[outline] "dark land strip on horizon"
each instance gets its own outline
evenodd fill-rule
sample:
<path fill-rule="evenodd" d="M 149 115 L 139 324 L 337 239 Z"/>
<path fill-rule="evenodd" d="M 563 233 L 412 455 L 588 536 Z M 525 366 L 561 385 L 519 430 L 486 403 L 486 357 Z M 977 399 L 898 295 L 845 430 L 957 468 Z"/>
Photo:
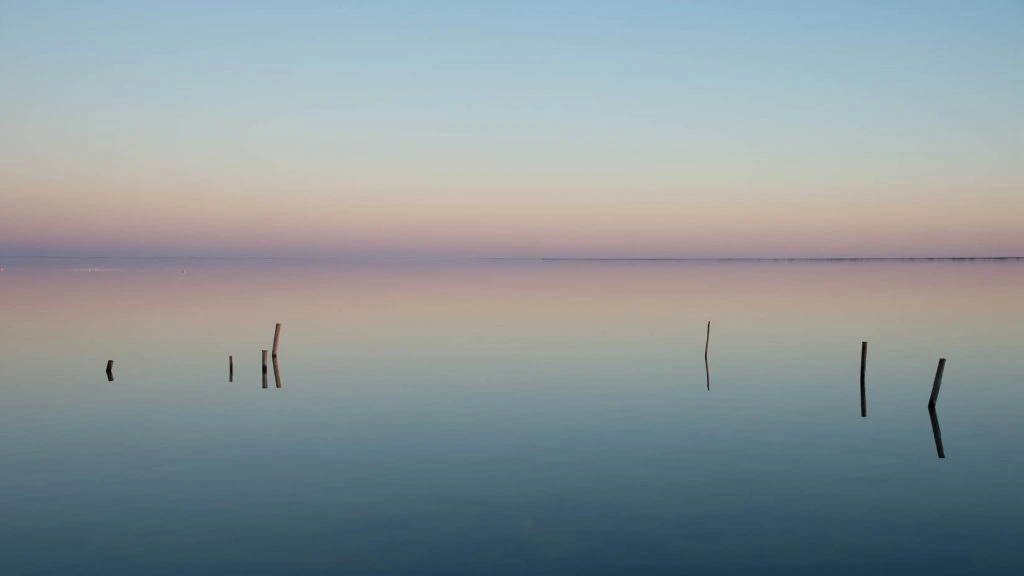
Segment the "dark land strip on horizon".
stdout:
<path fill-rule="evenodd" d="M 4 258 L 9 261 L 26 260 L 282 260 L 335 261 L 353 260 L 368 261 L 378 260 L 437 261 L 508 261 L 579 262 L 929 262 L 933 261 L 954 262 L 995 262 L 1024 261 L 1024 256 L 982 256 L 888 257 L 599 257 L 577 256 L 522 257 L 496 256 L 322 256 L 128 256 L 94 255 L 83 256 L 30 255 L 26 256 L 8 256 Z"/>

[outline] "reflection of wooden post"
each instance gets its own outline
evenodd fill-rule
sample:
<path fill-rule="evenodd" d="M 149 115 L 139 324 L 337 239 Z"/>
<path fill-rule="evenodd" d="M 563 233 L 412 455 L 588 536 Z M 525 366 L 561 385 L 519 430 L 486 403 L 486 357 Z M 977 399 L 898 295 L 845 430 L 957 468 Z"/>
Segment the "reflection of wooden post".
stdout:
<path fill-rule="evenodd" d="M 279 339 L 282 325 L 278 322 L 275 327 L 275 332 L 274 336 L 272 352 L 272 356 L 276 358 L 278 354 Z"/>
<path fill-rule="evenodd" d="M 928 404 L 928 408 L 934 408 L 936 404 L 940 389 L 946 358 L 940 358 L 937 368 L 937 371 L 934 379 L 933 386 Z"/>
<path fill-rule="evenodd" d="M 113 367 L 114 361 L 109 359 L 106 366 L 106 374 L 109 382 L 114 380 L 112 369 L 113 371 Z"/>
<path fill-rule="evenodd" d="M 282 385 L 279 367 L 278 360 L 275 355 L 272 359 L 276 388 L 281 389 Z"/>
<path fill-rule="evenodd" d="M 945 458 L 944 450 L 937 415 L 933 406 L 928 409 L 931 422 L 934 440 L 936 447 L 938 458 Z"/>
<path fill-rule="evenodd" d="M 866 369 L 867 345 L 868 344 L 865 340 L 862 344 L 861 357 L 860 382 L 861 416 L 866 417 L 867 416 L 865 379 Z"/>
<path fill-rule="evenodd" d="M 707 326 L 707 332 L 705 348 L 705 362 L 706 372 L 707 390 L 710 391 L 710 377 L 708 361 L 708 352 L 710 333 L 710 321 L 708 321 Z"/>

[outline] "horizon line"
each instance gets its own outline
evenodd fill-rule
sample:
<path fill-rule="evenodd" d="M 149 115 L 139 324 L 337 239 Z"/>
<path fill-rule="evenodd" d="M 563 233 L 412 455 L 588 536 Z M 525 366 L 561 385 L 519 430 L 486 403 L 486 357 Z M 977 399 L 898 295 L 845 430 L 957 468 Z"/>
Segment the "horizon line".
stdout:
<path fill-rule="evenodd" d="M 1024 256 L 823 256 L 801 257 L 780 256 L 688 257 L 654 257 L 568 256 L 484 256 L 430 255 L 350 255 L 316 256 L 222 255 L 208 256 L 186 255 L 145 255 L 141 256 L 95 255 L 35 255 L 0 257 L 9 261 L 20 260 L 223 260 L 467 260 L 490 261 L 535 261 L 562 262 L 581 261 L 614 262 L 618 261 L 661 262 L 800 262 L 820 261 L 841 262 L 872 261 L 1024 261 Z"/>

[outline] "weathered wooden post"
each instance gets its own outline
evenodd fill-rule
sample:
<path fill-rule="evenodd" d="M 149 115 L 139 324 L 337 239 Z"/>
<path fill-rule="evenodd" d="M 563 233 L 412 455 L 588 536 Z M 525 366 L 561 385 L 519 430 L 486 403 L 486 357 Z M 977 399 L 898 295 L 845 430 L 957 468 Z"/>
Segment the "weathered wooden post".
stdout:
<path fill-rule="evenodd" d="M 707 323 L 707 332 L 705 350 L 705 360 L 707 360 L 708 354 L 709 343 L 710 333 L 710 326 L 711 322 L 709 320 Z"/>
<path fill-rule="evenodd" d="M 277 323 L 275 327 L 274 339 L 273 341 L 272 356 L 276 358 L 278 354 L 279 340 L 281 331 L 282 323 Z"/>
<path fill-rule="evenodd" d="M 273 356 L 272 360 L 275 380 L 275 384 L 278 389 L 282 388 L 282 384 L 279 367 L 277 356 Z"/>
<path fill-rule="evenodd" d="M 106 367 L 106 374 L 109 382 L 114 380 L 113 372 L 113 368 L 114 360 L 108 360 Z"/>
<path fill-rule="evenodd" d="M 929 408 L 934 408 L 936 404 L 939 393 L 946 359 L 941 357 L 938 363 L 937 370 L 933 383 L 933 385 L 928 405 Z"/>
<path fill-rule="evenodd" d="M 233 382 L 233 356 L 229 354 L 229 382 Z"/>
<path fill-rule="evenodd" d="M 867 342 L 863 340 L 862 344 L 861 355 L 860 382 L 860 389 L 861 411 L 862 418 L 867 416 L 865 377 L 866 373 Z"/>

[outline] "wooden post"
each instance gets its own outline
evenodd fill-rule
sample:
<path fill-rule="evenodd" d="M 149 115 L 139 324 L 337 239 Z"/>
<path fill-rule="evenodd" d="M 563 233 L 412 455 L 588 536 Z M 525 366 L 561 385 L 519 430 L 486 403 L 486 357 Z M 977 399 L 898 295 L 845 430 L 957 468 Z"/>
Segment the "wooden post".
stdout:
<path fill-rule="evenodd" d="M 928 405 L 929 408 L 934 408 L 936 404 L 940 389 L 946 358 L 940 358 L 938 364 Z"/>
<path fill-rule="evenodd" d="M 861 360 L 861 368 L 860 373 L 862 383 L 865 377 L 866 368 L 867 348 L 868 344 L 865 340 L 863 343 L 862 341 Z"/>
<path fill-rule="evenodd" d="M 267 360 L 268 350 L 262 350 L 262 386 L 264 389 L 268 387 L 267 382 Z"/>
<path fill-rule="evenodd" d="M 277 323 L 275 327 L 274 339 L 273 341 L 272 356 L 276 358 L 278 353 L 279 340 L 282 326 L 281 323 Z"/>
<path fill-rule="evenodd" d="M 934 440 L 936 447 L 938 458 L 945 459 L 944 449 L 941 436 L 941 431 L 940 429 L 936 411 L 933 406 L 928 409 L 931 422 Z"/>
<path fill-rule="evenodd" d="M 109 382 L 114 380 L 113 373 L 113 368 L 114 360 L 108 360 L 106 367 L 106 374 Z"/>
<path fill-rule="evenodd" d="M 710 333 L 710 321 L 708 321 L 707 326 L 707 332 L 705 350 L 705 358 L 707 361 Z"/>
<path fill-rule="evenodd" d="M 861 411 L 862 418 L 867 416 L 866 395 L 865 375 L 866 373 L 867 341 L 862 341 L 860 379 L 860 389 Z"/>
<path fill-rule="evenodd" d="M 233 356 L 229 355 L 229 382 L 233 382 Z"/>
<path fill-rule="evenodd" d="M 279 367 L 278 360 L 275 355 L 272 359 L 274 374 L 276 388 L 281 389 L 282 385 Z"/>

